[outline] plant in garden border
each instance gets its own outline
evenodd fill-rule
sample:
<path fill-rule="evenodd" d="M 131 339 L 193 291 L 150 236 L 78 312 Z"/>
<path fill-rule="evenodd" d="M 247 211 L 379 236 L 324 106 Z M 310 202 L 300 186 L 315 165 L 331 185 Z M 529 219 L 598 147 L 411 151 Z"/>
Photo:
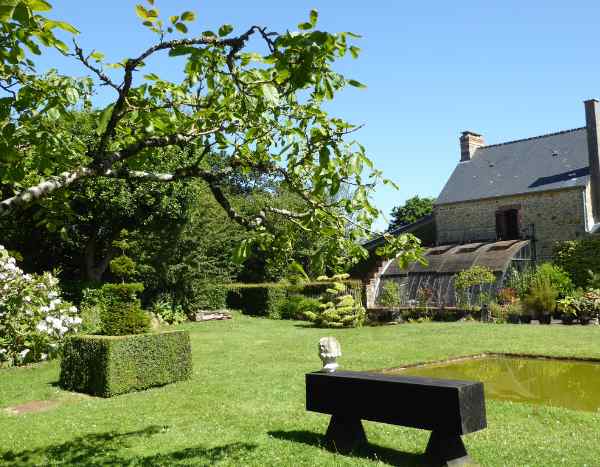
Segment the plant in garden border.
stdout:
<path fill-rule="evenodd" d="M 477 295 L 482 295 L 481 286 L 485 284 L 492 284 L 496 281 L 496 277 L 491 269 L 484 266 L 473 266 L 460 272 L 455 276 L 454 285 L 457 296 L 457 303 L 466 306 L 470 308 L 472 304 L 473 293 L 478 291 Z M 489 298 L 489 294 L 485 296 Z"/>
<path fill-rule="evenodd" d="M 55 357 L 60 350 L 64 337 L 78 330 L 81 320 L 77 313 L 77 309 L 71 303 L 61 300 L 58 279 L 48 272 L 41 275 L 24 273 L 16 264 L 15 258 L 0 244 L 0 366 L 11 366 L 40 361 Z"/>

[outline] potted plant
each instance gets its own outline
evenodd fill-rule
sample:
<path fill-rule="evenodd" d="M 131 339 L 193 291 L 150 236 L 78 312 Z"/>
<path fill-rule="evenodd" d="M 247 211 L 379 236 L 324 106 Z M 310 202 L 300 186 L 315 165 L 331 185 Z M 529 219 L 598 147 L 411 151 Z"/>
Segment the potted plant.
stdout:
<path fill-rule="evenodd" d="M 530 289 L 524 300 L 526 308 L 532 311 L 541 324 L 550 324 L 552 316 L 556 306 L 556 300 L 558 295 L 558 291 L 552 284 L 548 278 L 544 276 L 534 278 L 532 282 Z"/>
<path fill-rule="evenodd" d="M 557 301 L 558 310 L 560 311 L 563 324 L 572 324 L 576 318 L 577 319 L 580 314 L 581 302 L 581 297 L 575 294 L 571 294 Z"/>
<path fill-rule="evenodd" d="M 522 307 L 520 302 L 516 301 L 506 305 L 506 314 L 508 323 L 519 324 L 522 313 Z"/>

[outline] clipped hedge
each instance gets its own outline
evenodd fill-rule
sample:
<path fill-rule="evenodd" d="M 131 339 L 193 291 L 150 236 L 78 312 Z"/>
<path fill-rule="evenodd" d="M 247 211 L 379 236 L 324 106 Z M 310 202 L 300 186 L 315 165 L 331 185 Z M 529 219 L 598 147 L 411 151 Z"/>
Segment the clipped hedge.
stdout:
<path fill-rule="evenodd" d="M 245 314 L 255 316 L 263 316 L 275 319 L 288 318 L 286 310 L 288 298 L 299 295 L 309 298 L 317 298 L 325 292 L 334 282 L 313 282 L 298 286 L 285 283 L 269 283 L 247 284 L 234 283 L 224 285 L 228 290 L 226 304 L 228 308 L 241 310 Z M 362 282 L 357 280 L 340 281 L 345 284 L 348 289 L 348 293 L 352 295 L 358 303 L 362 303 Z"/>
<path fill-rule="evenodd" d="M 74 336 L 67 339 L 63 352 L 60 375 L 60 386 L 65 389 L 103 397 L 108 397 L 189 379 L 192 373 L 191 347 L 189 333 L 185 331 L 174 331 L 155 334 L 120 336 Z"/>
<path fill-rule="evenodd" d="M 596 272 L 600 272 L 600 236 L 594 236 L 584 239 L 559 242 L 555 245 L 553 253 L 553 262 L 567 272 L 576 287 L 585 287 L 589 279 L 588 271 Z"/>

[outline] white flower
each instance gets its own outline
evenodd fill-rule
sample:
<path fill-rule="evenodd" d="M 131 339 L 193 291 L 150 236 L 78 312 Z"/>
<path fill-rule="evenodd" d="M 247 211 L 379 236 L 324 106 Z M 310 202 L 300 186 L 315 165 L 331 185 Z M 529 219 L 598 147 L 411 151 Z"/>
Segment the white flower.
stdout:
<path fill-rule="evenodd" d="M 70 312 L 73 313 L 77 313 L 77 308 L 75 306 L 71 306 L 69 309 Z"/>
<path fill-rule="evenodd" d="M 58 297 L 58 294 L 54 291 L 50 291 L 48 294 L 48 298 L 50 299 L 54 299 L 54 298 Z"/>
<path fill-rule="evenodd" d="M 42 361 L 43 361 L 47 360 L 48 356 L 47 354 L 43 353 L 42 353 L 40 357 Z"/>
<path fill-rule="evenodd" d="M 48 330 L 48 326 L 46 322 L 45 321 L 41 321 L 37 324 L 36 328 L 38 331 L 43 332 L 47 331 Z"/>
<path fill-rule="evenodd" d="M 21 360 L 24 360 L 26 356 L 27 356 L 30 351 L 30 349 L 25 349 L 19 353 Z"/>
<path fill-rule="evenodd" d="M 79 317 L 75 317 L 72 322 L 74 323 L 72 324 L 78 325 L 82 323 L 82 319 Z"/>

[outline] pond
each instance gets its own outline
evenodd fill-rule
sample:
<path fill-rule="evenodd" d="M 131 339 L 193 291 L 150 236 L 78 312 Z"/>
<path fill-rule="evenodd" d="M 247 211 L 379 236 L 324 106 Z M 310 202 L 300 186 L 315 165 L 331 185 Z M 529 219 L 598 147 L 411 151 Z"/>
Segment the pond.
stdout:
<path fill-rule="evenodd" d="M 484 355 L 467 358 L 462 358 L 444 362 L 419 365 L 397 369 L 385 370 L 385 374 L 391 374 L 460 380 L 483 381 L 487 398 L 556 406 L 585 411 L 600 412 L 600 361 L 594 361 L 500 355 Z"/>

